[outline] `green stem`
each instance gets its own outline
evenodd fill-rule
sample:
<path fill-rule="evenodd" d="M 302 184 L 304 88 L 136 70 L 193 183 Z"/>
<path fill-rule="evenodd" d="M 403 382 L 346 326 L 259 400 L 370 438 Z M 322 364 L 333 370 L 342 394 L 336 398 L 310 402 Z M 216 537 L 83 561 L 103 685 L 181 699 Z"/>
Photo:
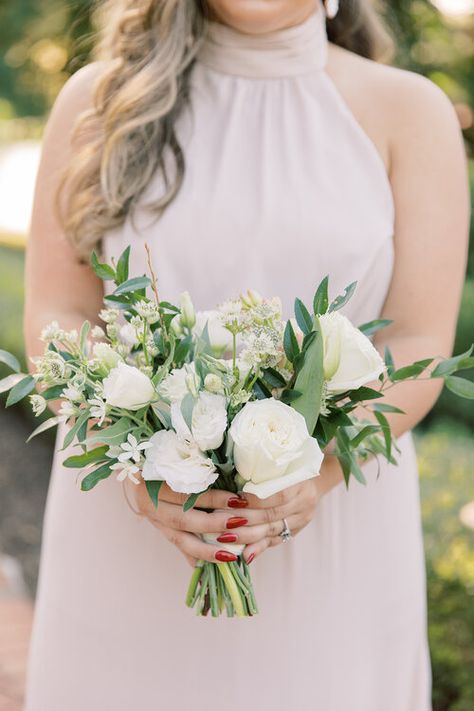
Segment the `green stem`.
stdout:
<path fill-rule="evenodd" d="M 209 589 L 210 603 L 211 613 L 213 617 L 219 617 L 219 608 L 217 592 L 216 574 L 217 572 L 213 564 L 209 564 Z"/>
<path fill-rule="evenodd" d="M 186 605 L 189 607 L 193 607 L 195 600 L 195 595 L 199 581 L 203 572 L 204 561 L 200 560 L 196 565 L 189 585 L 186 597 Z"/>
<path fill-rule="evenodd" d="M 242 597 L 228 563 L 216 563 L 217 566 L 233 604 L 237 617 L 243 617 L 247 616 Z"/>

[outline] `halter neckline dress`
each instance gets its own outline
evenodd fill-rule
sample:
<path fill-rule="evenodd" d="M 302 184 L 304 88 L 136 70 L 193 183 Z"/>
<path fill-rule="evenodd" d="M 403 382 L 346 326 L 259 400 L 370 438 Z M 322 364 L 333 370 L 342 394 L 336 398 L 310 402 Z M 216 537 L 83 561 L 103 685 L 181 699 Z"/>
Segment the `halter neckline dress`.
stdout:
<path fill-rule="evenodd" d="M 129 510 L 120 484 L 111 478 L 86 495 L 79 490 L 74 475 L 61 464 L 68 451 L 55 455 L 45 517 L 40 574 L 29 670 L 26 711 L 130 711 L 134 709 L 218 711 L 423 711 L 430 709 L 430 676 L 426 629 L 425 582 L 416 459 L 410 434 L 399 439 L 399 466 L 382 465 L 379 478 L 375 462 L 364 466 L 369 485 L 336 486 L 319 504 L 312 522 L 292 541 L 267 551 L 251 565 L 261 614 L 249 620 L 198 618 L 183 605 L 191 570 L 184 558 L 155 528 Z M 318 281 L 330 273 L 332 297 L 354 280 L 360 284 L 345 312 L 357 325 L 378 317 L 387 294 L 393 269 L 394 204 L 383 161 L 325 71 L 328 44 L 322 6 L 300 25 L 261 36 L 250 36 L 213 22 L 191 73 L 190 104 L 178 119 L 177 132 L 187 160 L 184 183 L 174 201 L 156 221 L 146 206 L 164 187 L 158 176 L 151 181 L 134 218 L 105 236 L 103 246 L 108 259 L 132 244 L 131 274 L 146 272 L 145 242 L 149 243 L 163 299 L 175 301 L 183 290 L 189 290 L 198 309 L 208 309 L 250 287 L 267 296 L 281 296 L 286 316 L 290 316 L 295 295 L 309 304 Z"/>

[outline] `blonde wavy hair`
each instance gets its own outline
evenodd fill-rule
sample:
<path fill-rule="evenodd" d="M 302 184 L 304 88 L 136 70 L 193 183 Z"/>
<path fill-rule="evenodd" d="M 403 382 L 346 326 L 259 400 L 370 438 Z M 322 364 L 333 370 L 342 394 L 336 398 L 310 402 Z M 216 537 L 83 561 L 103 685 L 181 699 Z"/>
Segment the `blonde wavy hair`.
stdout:
<path fill-rule="evenodd" d="M 177 138 L 175 128 L 177 119 L 189 98 L 189 79 L 195 57 L 206 30 L 206 0 L 107 0 L 98 4 L 96 18 L 101 28 L 94 57 L 103 61 L 103 71 L 95 88 L 93 106 L 79 118 L 73 136 L 73 157 L 66 169 L 57 195 L 60 217 L 66 234 L 80 256 L 86 259 L 93 248 L 98 246 L 105 233 L 121 225 L 133 211 L 153 176 L 159 171 L 163 177 L 164 191 L 148 206 L 158 217 L 178 193 L 185 174 L 185 157 Z M 327 24 L 330 41 L 369 58 L 380 59 L 390 46 L 389 38 L 376 12 L 367 0 L 342 0 L 338 16 Z"/>

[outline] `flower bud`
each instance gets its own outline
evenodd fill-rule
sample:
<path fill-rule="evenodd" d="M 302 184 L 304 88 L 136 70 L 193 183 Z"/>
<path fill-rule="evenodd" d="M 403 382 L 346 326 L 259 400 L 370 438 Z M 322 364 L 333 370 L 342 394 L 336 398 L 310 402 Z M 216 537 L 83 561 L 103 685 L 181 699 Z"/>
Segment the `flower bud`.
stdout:
<path fill-rule="evenodd" d="M 195 311 L 189 292 L 186 291 L 181 294 L 180 299 L 181 318 L 181 322 L 182 326 L 186 327 L 191 329 L 195 325 L 196 319 Z"/>
<path fill-rule="evenodd" d="M 224 392 L 224 387 L 222 379 L 216 374 L 209 373 L 205 378 L 204 382 L 204 386 L 207 391 L 213 393 L 219 394 Z"/>
<path fill-rule="evenodd" d="M 243 303 L 246 308 L 252 308 L 262 303 L 263 300 L 261 296 L 256 290 L 248 289 L 245 295 L 241 295 L 241 299 Z"/>
<path fill-rule="evenodd" d="M 179 337 L 183 336 L 184 332 L 182 326 L 181 319 L 179 315 L 177 315 L 172 319 L 171 324 L 171 329 L 176 336 Z"/>

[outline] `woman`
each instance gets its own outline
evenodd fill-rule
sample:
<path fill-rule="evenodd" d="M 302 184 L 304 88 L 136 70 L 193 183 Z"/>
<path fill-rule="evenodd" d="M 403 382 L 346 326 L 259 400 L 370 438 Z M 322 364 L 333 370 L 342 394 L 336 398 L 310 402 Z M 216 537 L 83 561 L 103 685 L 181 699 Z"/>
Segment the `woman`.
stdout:
<path fill-rule="evenodd" d="M 75 74 L 58 98 L 45 137 L 27 264 L 26 338 L 29 356 L 39 352 L 38 333 L 52 318 L 73 329 L 85 318 L 97 324 L 103 289 L 84 259 L 98 242 L 108 260 L 132 243 L 132 273 L 146 271 L 144 243 L 149 242 L 163 297 L 173 301 L 187 288 L 203 310 L 250 287 L 282 298 L 287 317 L 296 293 L 308 302 L 319 279 L 329 273 L 334 294 L 355 279 L 360 283 L 347 314 L 358 324 L 381 316 L 395 320 L 376 341 L 377 348 L 391 347 L 397 365 L 451 350 L 465 263 L 468 205 L 463 147 L 454 112 L 444 95 L 425 79 L 375 62 L 381 29 L 365 1 L 322 4 L 319 0 L 207 0 L 128 0 L 118 3 L 105 25 L 106 57 Z M 109 480 L 84 497 L 62 464 L 64 452 L 55 458 L 46 513 L 41 570 L 27 694 L 27 711 L 129 711 L 134 708 L 308 711 L 425 711 L 430 708 L 430 677 L 426 633 L 425 584 L 415 455 L 409 430 L 428 412 L 439 393 L 436 383 L 408 383 L 393 390 L 389 401 L 407 413 L 391 416 L 400 449 L 399 467 L 365 464 L 368 487 L 341 485 L 342 476 L 335 458 L 327 455 L 321 476 L 262 502 L 251 496 L 237 501 L 224 492 L 201 497 L 200 506 L 225 509 L 227 513 L 181 512 L 182 498 L 163 487 L 157 512 L 148 503 L 142 484 L 129 490 L 140 517 L 127 506 L 120 486 Z M 252 564 L 261 613 L 248 621 L 196 619 L 182 604 L 190 573 L 187 561 L 219 559 L 219 551 L 198 538 L 204 530 L 222 531 L 246 544 L 245 556 Z M 68 170 L 60 192 L 63 221 L 58 220 L 53 205 L 66 166 Z M 283 517 L 295 539 L 282 546 Z M 73 138 L 73 125 L 86 112 L 81 131 Z"/>

